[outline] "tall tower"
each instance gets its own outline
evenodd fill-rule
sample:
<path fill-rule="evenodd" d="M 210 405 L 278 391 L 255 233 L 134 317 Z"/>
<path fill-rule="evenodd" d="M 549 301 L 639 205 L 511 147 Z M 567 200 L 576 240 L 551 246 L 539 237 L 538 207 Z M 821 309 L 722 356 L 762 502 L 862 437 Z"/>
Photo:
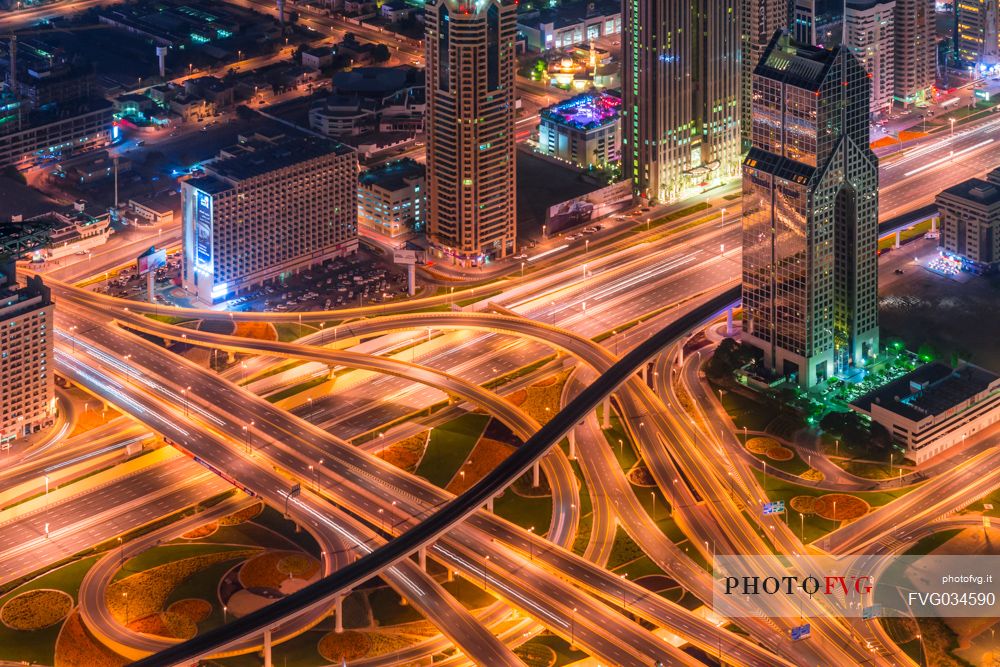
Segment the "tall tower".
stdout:
<path fill-rule="evenodd" d="M 777 33 L 753 72 L 753 144 L 743 163 L 743 340 L 763 351 L 765 363 L 782 375 L 796 376 L 801 385 L 808 388 L 836 374 L 847 374 L 862 366 L 878 351 L 877 300 L 878 163 L 868 144 L 870 79 L 854 56 L 843 46 L 830 50 L 795 43 L 786 33 Z"/>
<path fill-rule="evenodd" d="M 795 0 L 793 7 L 792 34 L 793 38 L 801 44 L 806 44 L 813 45 L 817 44 L 817 36 L 816 29 L 817 17 L 816 0 Z M 755 61 L 750 65 L 751 71 L 757 61 Z"/>
<path fill-rule="evenodd" d="M 513 0 L 481 0 L 477 2 L 453 0 L 429 0 L 426 6 L 427 130 L 428 238 L 437 251 L 466 266 L 510 255 L 514 251 L 516 236 L 515 199 L 515 54 L 516 4 Z"/>
<path fill-rule="evenodd" d="M 774 33 L 787 27 L 789 22 L 789 0 L 743 0 L 740 4 L 742 30 L 741 35 L 741 136 L 743 149 L 749 148 L 750 142 L 751 115 L 752 103 L 751 99 L 752 73 Z M 795 3 L 796 9 L 800 3 L 808 3 L 811 7 L 816 0 L 799 0 Z"/>
<path fill-rule="evenodd" d="M 963 0 L 955 5 L 957 24 L 956 44 L 959 57 L 966 66 L 977 66 L 984 65 L 990 68 L 1000 64 L 1000 9 L 997 0 Z"/>
<path fill-rule="evenodd" d="M 930 98 L 931 89 L 935 82 L 937 49 L 935 35 L 935 0 L 896 0 L 894 20 L 895 38 L 894 55 L 894 98 L 905 106 Z"/>
<path fill-rule="evenodd" d="M 622 151 L 624 176 L 632 178 L 636 195 L 652 200 L 669 201 L 682 196 L 688 188 L 738 175 L 740 148 L 739 135 L 740 53 L 737 0 L 625 0 L 623 17 L 625 40 L 622 87 L 624 100 Z"/>
<path fill-rule="evenodd" d="M 873 117 L 886 114 L 891 110 L 893 100 L 894 80 L 894 16 L 895 0 L 851 0 L 846 3 L 844 24 L 846 31 L 844 41 L 869 75 L 871 79 L 871 113 Z"/>

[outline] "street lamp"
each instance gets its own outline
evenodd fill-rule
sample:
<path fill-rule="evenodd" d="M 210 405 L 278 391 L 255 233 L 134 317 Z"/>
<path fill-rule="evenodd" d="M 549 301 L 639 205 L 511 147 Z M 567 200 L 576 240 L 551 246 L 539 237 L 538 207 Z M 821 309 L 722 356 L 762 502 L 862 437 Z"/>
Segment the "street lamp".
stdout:
<path fill-rule="evenodd" d="M 951 117 L 950 122 L 950 137 L 953 137 L 954 131 L 954 127 L 956 119 Z"/>
<path fill-rule="evenodd" d="M 724 227 L 725 225 L 725 218 L 726 210 L 728 210 L 724 207 L 722 208 L 721 209 L 721 222 L 720 227 Z"/>

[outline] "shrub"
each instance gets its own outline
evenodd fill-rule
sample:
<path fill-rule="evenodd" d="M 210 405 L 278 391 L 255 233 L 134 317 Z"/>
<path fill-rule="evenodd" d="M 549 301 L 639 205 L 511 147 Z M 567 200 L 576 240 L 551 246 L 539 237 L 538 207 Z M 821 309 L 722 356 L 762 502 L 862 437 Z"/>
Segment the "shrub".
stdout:
<path fill-rule="evenodd" d="M 219 525 L 224 526 L 233 526 L 251 520 L 263 511 L 263 503 L 256 503 L 252 505 L 224 517 L 219 520 Z"/>
<path fill-rule="evenodd" d="M 167 612 L 189 618 L 194 623 L 201 623 L 209 617 L 212 611 L 212 606 L 208 601 L 198 598 L 187 598 L 173 603 L 167 608 Z"/>
<path fill-rule="evenodd" d="M 336 663 L 361 659 L 367 655 L 371 648 L 370 634 L 353 631 L 346 631 L 340 634 L 334 633 L 329 633 L 322 638 L 318 645 L 318 651 L 326 659 Z"/>
<path fill-rule="evenodd" d="M 60 632 L 56 642 L 54 667 L 123 667 L 131 661 L 118 655 L 93 638 L 83 625 L 78 612 L 74 612 L 67 619 Z"/>
<path fill-rule="evenodd" d="M 16 630 L 32 631 L 42 629 L 53 625 L 63 620 L 71 611 L 73 604 L 73 598 L 63 591 L 51 589 L 39 589 L 22 593 L 8 600 L 0 611 L 0 620 L 7 626 Z"/>

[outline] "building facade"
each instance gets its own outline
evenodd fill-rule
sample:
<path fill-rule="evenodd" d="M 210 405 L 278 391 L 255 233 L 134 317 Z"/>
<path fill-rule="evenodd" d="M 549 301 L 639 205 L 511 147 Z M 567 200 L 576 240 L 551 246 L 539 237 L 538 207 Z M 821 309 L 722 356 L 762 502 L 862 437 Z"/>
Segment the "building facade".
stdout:
<path fill-rule="evenodd" d="M 853 1 L 846 4 L 845 20 L 846 32 L 845 42 L 871 78 L 871 113 L 873 117 L 884 116 L 890 111 L 893 103 L 895 58 L 894 53 L 894 17 L 896 0 L 863 0 L 859 2 Z"/>
<path fill-rule="evenodd" d="M 964 443 L 968 437 L 985 429 L 1000 420 L 1000 376 L 970 364 L 960 363 L 955 369 L 938 361 L 920 367 L 859 399 L 850 405 L 852 409 L 867 416 L 887 430 L 894 443 L 906 448 L 906 457 L 919 464 L 957 445 Z"/>
<path fill-rule="evenodd" d="M 204 304 L 216 303 L 239 291 L 357 250 L 357 157 L 347 146 L 313 136 L 296 134 L 252 138 L 239 146 L 239 152 L 227 148 L 227 156 L 203 165 L 207 176 L 184 181 L 181 192 L 184 288 Z"/>
<path fill-rule="evenodd" d="M 754 72 L 753 144 L 743 163 L 743 340 L 763 351 L 765 365 L 780 375 L 794 377 L 805 388 L 864 364 L 878 352 L 877 290 L 878 163 L 868 143 L 870 80 L 855 57 L 844 46 L 831 50 L 795 43 L 787 34 L 776 34 Z"/>
<path fill-rule="evenodd" d="M 620 123 L 621 99 L 606 93 L 590 93 L 577 96 L 544 109 L 540 112 L 538 149 L 541 154 L 566 162 L 580 168 L 604 165 L 618 161 L 620 157 L 621 134 Z"/>
<path fill-rule="evenodd" d="M 465 265 L 474 265 L 513 254 L 516 240 L 515 179 L 515 52 L 517 3 L 510 0 L 492 0 L 471 5 L 452 0 L 431 0 L 426 6 L 427 152 L 428 213 L 427 228 L 429 242 L 439 255 Z"/>
<path fill-rule="evenodd" d="M 0 449 L 9 449 L 13 440 L 26 436 L 52 424 L 55 416 L 53 347 L 54 343 L 53 312 L 54 307 L 49 289 L 38 276 L 29 277 L 23 286 L 17 282 L 15 257 L 0 260 L 0 368 Z"/>
<path fill-rule="evenodd" d="M 1000 267 L 1000 185 L 978 179 L 970 179 L 944 190 L 936 196 L 936 201 L 940 214 L 940 229 L 939 244 L 944 252 L 961 260 L 966 269 L 983 273 L 991 272 Z"/>
<path fill-rule="evenodd" d="M 570 47 L 592 43 L 598 39 L 620 34 L 622 29 L 621 3 L 605 0 L 563 5 L 557 8 L 543 8 L 519 13 L 517 30 L 524 35 L 527 48 L 533 51 L 547 51 L 551 49 L 565 49 Z"/>
<path fill-rule="evenodd" d="M 794 0 L 791 32 L 794 39 L 801 44 L 817 45 L 817 31 L 818 17 L 816 5 L 816 0 Z M 750 65 L 751 72 L 756 61 Z"/>
<path fill-rule="evenodd" d="M 956 43 L 959 59 L 968 66 L 990 68 L 1000 64 L 1000 7 L 997 0 L 957 0 L 955 4 L 956 20 Z"/>
<path fill-rule="evenodd" d="M 65 113 L 54 114 L 44 113 L 20 113 L 17 108 L 18 103 L 9 97 L 0 97 L 0 114 L 10 113 L 8 122 L 0 124 L 0 167 L 12 164 L 35 162 L 109 145 L 112 141 L 114 133 L 112 103 L 102 99 L 89 100 L 65 109 Z"/>
<path fill-rule="evenodd" d="M 929 99 L 936 79 L 936 66 L 937 48 L 935 34 L 935 0 L 896 0 L 894 19 L 895 42 L 894 47 L 894 94 L 896 101 L 906 106 Z"/>
<path fill-rule="evenodd" d="M 731 178 L 739 174 L 740 144 L 740 53 L 739 4 L 734 0 L 695 0 L 687 4 L 668 0 L 626 0 L 623 6 L 623 104 L 622 141 L 623 177 L 632 179 L 636 195 L 648 200 L 673 201 L 701 186 Z"/>
<path fill-rule="evenodd" d="M 412 159 L 405 158 L 365 171 L 359 176 L 358 205 L 358 225 L 360 231 L 370 231 L 389 238 L 403 237 L 425 231 L 426 202 L 425 167 Z"/>
<path fill-rule="evenodd" d="M 751 141 L 750 135 L 752 100 L 752 76 L 753 70 L 776 31 L 786 28 L 789 21 L 789 0 L 745 0 L 740 4 L 741 20 L 741 139 L 744 150 L 749 148 Z M 798 0 L 795 4 L 796 9 L 800 3 L 811 3 L 815 0 Z M 800 17 L 796 13 L 795 20 Z"/>

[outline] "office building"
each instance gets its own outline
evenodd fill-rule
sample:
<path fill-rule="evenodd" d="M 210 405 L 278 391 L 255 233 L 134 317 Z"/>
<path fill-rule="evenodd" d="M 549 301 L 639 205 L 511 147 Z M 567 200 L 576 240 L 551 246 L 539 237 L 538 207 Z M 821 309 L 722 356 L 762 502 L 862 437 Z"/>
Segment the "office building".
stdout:
<path fill-rule="evenodd" d="M 577 96 L 544 109 L 540 113 L 538 150 L 543 155 L 560 160 L 581 168 L 606 165 L 617 161 L 620 157 L 621 132 L 620 125 L 621 99 L 606 93 L 590 93 Z"/>
<path fill-rule="evenodd" d="M 1000 184 L 973 178 L 946 189 L 937 195 L 936 201 L 940 214 L 940 229 L 939 244 L 944 252 L 960 260 L 966 269 L 978 273 L 992 272 L 1000 266 Z"/>
<path fill-rule="evenodd" d="M 412 134 L 422 133 L 424 128 L 425 96 L 425 84 L 423 72 L 414 67 L 366 67 L 333 74 L 333 94 L 310 109 L 309 116 L 310 127 L 319 133 L 342 140 L 352 137 L 380 132 L 408 132 Z"/>
<path fill-rule="evenodd" d="M 636 195 L 647 200 L 671 201 L 706 186 L 737 176 L 740 156 L 740 101 L 741 91 L 739 5 L 735 0 L 696 0 L 687 4 L 666 0 L 626 0 L 623 12 L 623 66 L 622 85 L 624 106 L 622 129 L 623 176 L 632 179 Z"/>
<path fill-rule="evenodd" d="M 956 20 L 956 45 L 959 59 L 966 65 L 989 70 L 1000 63 L 1000 8 L 997 0 L 957 0 L 955 4 Z"/>
<path fill-rule="evenodd" d="M 896 0 L 894 16 L 894 96 L 897 102 L 907 107 L 918 102 L 930 101 L 933 87 L 936 79 L 936 65 L 937 49 L 935 33 L 935 0 Z"/>
<path fill-rule="evenodd" d="M 818 17 L 816 5 L 817 0 L 794 0 L 791 32 L 793 37 L 799 44 L 817 45 L 817 27 Z M 752 69 L 758 60 L 756 60 L 748 66 Z"/>
<path fill-rule="evenodd" d="M 922 366 L 854 401 L 850 407 L 885 428 L 889 433 L 894 443 L 905 448 L 907 458 L 919 464 L 957 445 L 964 443 L 968 437 L 985 429 L 1000 419 L 1000 376 L 974 365 L 961 362 L 955 369 L 938 361 Z"/>
<path fill-rule="evenodd" d="M 240 291 L 355 251 L 358 244 L 356 224 L 357 160 L 353 150 L 333 141 L 288 130 L 288 134 L 255 135 L 234 147 L 225 149 L 218 159 L 204 164 L 205 176 L 183 182 L 181 194 L 184 287 L 202 303 L 212 304 Z"/>
<path fill-rule="evenodd" d="M 386 237 L 394 238 L 407 236 L 425 231 L 426 202 L 425 167 L 412 159 L 405 158 L 365 171 L 359 176 L 358 205 L 358 225 L 360 231 L 370 231 Z"/>
<path fill-rule="evenodd" d="M 38 276 L 29 277 L 22 286 L 18 284 L 16 273 L 16 258 L 11 254 L 0 259 L 0 449 L 9 449 L 14 440 L 31 434 L 54 423 L 55 413 L 53 346 L 54 341 L 53 306 L 50 291 Z"/>
<path fill-rule="evenodd" d="M 845 42 L 871 78 L 871 115 L 875 117 L 887 115 L 892 108 L 894 87 L 894 17 L 896 0 L 860 0 L 847 2 L 845 15 L 846 37 Z"/>
<path fill-rule="evenodd" d="M 512 254 L 516 239 L 515 196 L 515 52 L 517 3 L 511 0 L 492 0 L 471 5 L 449 0 L 432 0 L 425 7 L 427 99 L 427 132 L 428 240 L 438 255 L 464 265 L 475 265 Z"/>
<path fill-rule="evenodd" d="M 829 50 L 795 43 L 787 34 L 778 33 L 754 71 L 752 146 L 743 163 L 743 341 L 761 349 L 768 368 L 783 376 L 793 377 L 806 388 L 836 375 L 848 375 L 878 352 L 877 294 L 878 163 L 868 143 L 870 79 L 850 51 L 842 46 Z"/>
<path fill-rule="evenodd" d="M 750 144 L 752 72 L 775 32 L 786 28 L 789 20 L 789 0 L 745 0 L 740 4 L 741 20 L 741 136 L 743 150 L 748 149 Z M 798 0 L 794 3 L 796 8 L 802 3 L 814 4 L 815 0 Z M 798 20 L 798 13 L 794 19 Z"/>

